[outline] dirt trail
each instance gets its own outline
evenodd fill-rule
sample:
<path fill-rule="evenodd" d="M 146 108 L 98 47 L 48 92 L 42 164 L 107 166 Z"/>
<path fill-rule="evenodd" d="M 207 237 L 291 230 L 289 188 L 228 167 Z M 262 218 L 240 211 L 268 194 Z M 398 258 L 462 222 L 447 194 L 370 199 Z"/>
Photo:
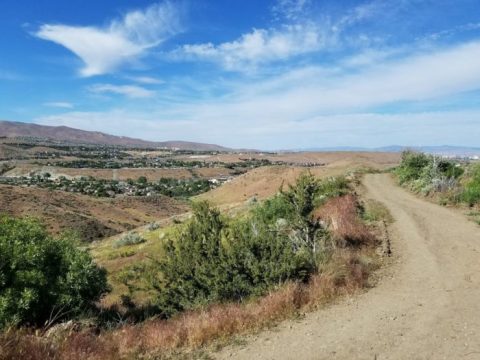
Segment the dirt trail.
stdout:
<path fill-rule="evenodd" d="M 396 262 L 376 287 L 365 293 L 342 301 L 338 304 L 310 314 L 300 322 L 288 321 L 273 330 L 262 333 L 249 340 L 245 347 L 229 347 L 217 354 L 217 358 L 252 359 L 378 359 L 480 359 L 480 228 L 459 213 L 419 199 L 395 185 L 390 177 L 383 175 L 367 175 L 364 182 L 368 196 L 385 204 L 396 220 L 392 227 L 392 249 L 396 257 Z"/>

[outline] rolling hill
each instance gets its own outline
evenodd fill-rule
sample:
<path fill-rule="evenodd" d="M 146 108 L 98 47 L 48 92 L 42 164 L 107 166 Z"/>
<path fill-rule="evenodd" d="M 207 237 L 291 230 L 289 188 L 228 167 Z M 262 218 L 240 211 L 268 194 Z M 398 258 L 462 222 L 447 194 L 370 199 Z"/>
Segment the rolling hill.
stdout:
<path fill-rule="evenodd" d="M 229 151 L 230 149 L 218 145 L 181 141 L 170 141 L 156 142 L 121 136 L 116 136 L 107 134 L 100 132 L 80 130 L 64 126 L 48 126 L 29 123 L 6 121 L 0 121 L 0 137 L 15 138 L 36 138 L 86 144 L 97 144 L 123 146 L 137 147 L 162 148 L 203 151 Z"/>

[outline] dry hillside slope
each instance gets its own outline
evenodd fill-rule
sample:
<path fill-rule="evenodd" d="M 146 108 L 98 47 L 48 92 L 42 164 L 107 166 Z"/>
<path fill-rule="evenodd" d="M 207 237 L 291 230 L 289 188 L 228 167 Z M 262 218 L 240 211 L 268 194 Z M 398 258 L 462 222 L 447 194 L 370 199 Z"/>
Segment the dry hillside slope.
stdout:
<path fill-rule="evenodd" d="M 72 128 L 65 126 L 50 126 L 19 122 L 7 121 L 0 120 L 0 137 L 14 138 L 17 137 L 29 137 L 50 139 L 58 141 L 67 141 L 79 143 L 127 146 L 150 147 L 160 147 L 207 151 L 224 151 L 229 149 L 217 145 L 182 141 L 167 141 L 161 142 L 147 141 L 139 139 L 122 136 L 116 136 L 94 131 L 88 131 Z"/>
<path fill-rule="evenodd" d="M 90 241 L 117 234 L 175 214 L 184 213 L 188 208 L 185 203 L 165 196 L 145 197 L 122 197 L 111 199 L 90 197 L 90 196 L 30 187 L 0 185 L 0 214 L 8 214 L 16 216 L 33 216 L 42 220 L 46 225 L 48 230 L 53 233 L 69 230 L 77 231 L 83 240 Z"/>
<path fill-rule="evenodd" d="M 416 359 L 480 359 L 480 228 L 459 213 L 419 199 L 395 185 L 389 175 L 377 175 L 368 175 L 365 179 L 368 196 L 385 204 L 396 220 L 392 228 L 392 245 L 396 262 L 376 287 L 357 297 L 346 300 L 329 308 L 308 315 L 300 322 L 287 322 L 274 331 L 263 333 L 253 339 L 244 348 L 234 347 L 228 348 L 217 354 L 216 358 L 255 359 Z"/>
<path fill-rule="evenodd" d="M 254 197 L 258 199 L 264 199 L 274 195 L 279 189 L 282 184 L 286 185 L 294 182 L 301 173 L 308 170 L 315 176 L 322 178 L 342 175 L 351 170 L 363 168 L 371 168 L 381 170 L 398 164 L 401 155 L 397 153 L 365 153 L 331 152 L 329 153 L 294 153 L 282 154 L 268 158 L 273 161 L 279 160 L 299 164 L 312 162 L 325 164 L 321 166 L 317 166 L 308 168 L 300 166 L 267 166 L 254 169 L 238 177 L 214 190 L 198 196 L 198 198 L 210 201 L 217 205 L 225 205 L 234 206 L 245 202 Z"/>

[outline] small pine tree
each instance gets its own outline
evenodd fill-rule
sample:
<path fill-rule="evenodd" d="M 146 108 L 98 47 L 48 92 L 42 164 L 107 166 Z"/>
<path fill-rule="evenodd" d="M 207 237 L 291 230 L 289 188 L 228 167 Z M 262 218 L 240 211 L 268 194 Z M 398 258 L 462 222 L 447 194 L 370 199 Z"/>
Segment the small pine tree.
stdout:
<path fill-rule="evenodd" d="M 317 251 L 317 236 L 322 229 L 319 221 L 313 215 L 321 188 L 321 184 L 309 171 L 300 175 L 294 185 L 289 185 L 288 191 L 281 190 L 281 194 L 287 202 L 294 209 L 292 225 L 296 232 L 294 238 L 300 242 L 299 246 L 305 246 L 310 252 L 314 258 Z"/>

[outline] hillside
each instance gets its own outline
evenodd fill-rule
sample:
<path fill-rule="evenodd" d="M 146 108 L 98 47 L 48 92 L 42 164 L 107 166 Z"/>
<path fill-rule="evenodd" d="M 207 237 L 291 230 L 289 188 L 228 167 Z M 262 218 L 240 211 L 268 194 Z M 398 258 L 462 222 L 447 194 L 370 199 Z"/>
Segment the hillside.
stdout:
<path fill-rule="evenodd" d="M 0 121 L 0 137 L 15 138 L 36 138 L 77 143 L 111 145 L 137 147 L 166 148 L 186 150 L 207 151 L 228 151 L 229 149 L 218 145 L 181 141 L 169 141 L 159 142 L 147 141 L 128 137 L 111 135 L 100 132 L 80 130 L 64 126 L 49 126 L 27 123 L 7 121 Z"/>
<path fill-rule="evenodd" d="M 99 198 L 59 191 L 27 187 L 0 185 L 0 214 L 8 214 L 16 216 L 31 216 L 39 218 L 46 225 L 49 232 L 54 233 L 70 230 L 78 232 L 83 240 L 90 241 L 117 234 L 175 214 L 183 213 L 188 209 L 185 203 L 166 196 L 117 198 L 113 199 Z"/>
<path fill-rule="evenodd" d="M 312 153 L 283 153 L 276 156 L 265 156 L 273 161 L 281 160 L 291 164 L 288 166 L 267 166 L 253 169 L 244 174 L 233 179 L 222 186 L 206 193 L 199 195 L 198 199 L 207 200 L 217 205 L 237 206 L 252 198 L 265 199 L 275 194 L 282 184 L 286 185 L 292 183 L 307 168 L 300 165 L 310 163 L 323 164 L 319 166 L 309 166 L 308 170 L 317 177 L 338 176 L 355 169 L 369 168 L 382 170 L 396 165 L 400 159 L 400 153 L 386 153 L 376 152 L 368 153 L 340 152 Z M 233 156 L 228 154 L 217 157 L 224 160 Z"/>

